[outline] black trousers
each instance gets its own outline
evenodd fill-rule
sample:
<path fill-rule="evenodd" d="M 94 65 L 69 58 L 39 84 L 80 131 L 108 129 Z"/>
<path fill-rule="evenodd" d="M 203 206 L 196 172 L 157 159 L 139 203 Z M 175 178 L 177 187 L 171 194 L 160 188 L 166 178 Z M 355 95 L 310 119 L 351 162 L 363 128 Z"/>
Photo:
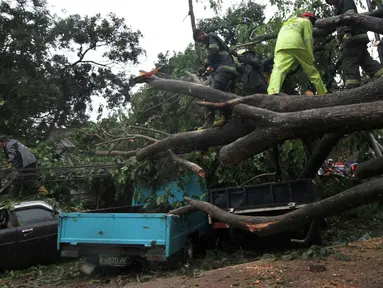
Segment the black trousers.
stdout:
<path fill-rule="evenodd" d="M 23 194 L 28 195 L 36 193 L 41 186 L 41 180 L 39 176 L 38 170 L 38 166 L 37 162 L 35 162 L 23 168 L 20 172 L 17 182 L 14 186 L 15 186 L 15 191 L 13 191 L 13 194 L 18 193 L 19 195 L 22 189 L 23 193 Z"/>
<path fill-rule="evenodd" d="M 360 43 L 358 44 L 350 44 L 346 47 L 343 48 L 342 53 L 344 58 L 343 63 L 343 75 L 346 89 L 354 88 L 360 86 L 361 82 L 361 78 L 359 68 L 360 67 L 372 78 L 376 77 L 380 77 L 383 73 L 383 65 L 378 62 L 372 58 L 367 49 L 367 43 Z"/>
<path fill-rule="evenodd" d="M 227 91 L 230 90 L 237 77 L 238 76 L 234 73 L 223 70 L 217 69 L 217 70 L 214 74 L 213 78 L 213 82 L 211 86 L 212 88 L 223 91 Z M 207 107 L 205 109 L 205 121 L 204 128 L 206 128 L 214 124 L 215 111 L 213 108 Z M 225 108 L 221 110 L 225 118 L 229 117 L 231 112 L 230 108 Z"/>

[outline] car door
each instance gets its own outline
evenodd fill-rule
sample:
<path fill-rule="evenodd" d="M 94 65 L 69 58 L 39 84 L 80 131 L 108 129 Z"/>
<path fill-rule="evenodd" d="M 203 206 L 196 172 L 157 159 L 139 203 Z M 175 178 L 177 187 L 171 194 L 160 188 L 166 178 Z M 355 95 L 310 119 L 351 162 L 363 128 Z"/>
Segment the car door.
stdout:
<path fill-rule="evenodd" d="M 25 207 L 13 210 L 18 223 L 17 229 L 19 242 L 18 248 L 22 254 L 22 262 L 28 265 L 44 263 L 51 259 L 55 258 L 58 254 L 57 249 L 57 229 L 58 223 L 57 216 L 53 215 L 52 211 L 43 206 L 33 206 L 29 207 Z"/>
<path fill-rule="evenodd" d="M 2 224 L 0 228 L 0 269 L 9 269 L 14 267 L 17 262 L 17 258 L 18 234 L 17 229 L 14 224 L 10 218 L 9 210 L 5 209 L 0 210 L 0 218 L 5 222 L 1 221 Z"/>

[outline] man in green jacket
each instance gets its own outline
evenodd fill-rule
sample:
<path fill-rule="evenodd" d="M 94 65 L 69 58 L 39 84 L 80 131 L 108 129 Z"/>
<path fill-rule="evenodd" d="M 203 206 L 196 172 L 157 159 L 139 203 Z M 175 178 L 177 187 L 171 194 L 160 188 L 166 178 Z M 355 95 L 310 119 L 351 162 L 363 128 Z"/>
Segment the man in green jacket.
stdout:
<path fill-rule="evenodd" d="M 226 91 L 230 88 L 230 84 L 235 81 L 238 75 L 237 66 L 231 54 L 237 54 L 229 48 L 215 33 L 206 33 L 200 30 L 196 30 L 193 36 L 195 41 L 204 44 L 207 50 L 207 58 L 204 63 L 203 66 L 198 69 L 198 73 L 201 74 L 205 71 L 208 66 L 212 67 L 214 73 L 212 87 L 222 91 Z M 230 111 L 223 111 L 223 118 L 219 121 L 214 122 L 215 113 L 213 109 L 207 107 L 205 114 L 205 122 L 203 126 L 198 129 L 204 129 L 209 128 L 212 126 L 218 126 L 222 124 L 229 115 Z"/>
<path fill-rule="evenodd" d="M 268 94 L 279 94 L 286 76 L 289 72 L 296 69 L 300 65 L 305 73 L 306 73 L 315 87 L 318 94 L 323 94 L 327 93 L 327 89 L 323 83 L 319 72 L 315 67 L 314 63 L 313 46 L 312 26 L 315 21 L 315 17 L 313 13 L 309 12 L 304 12 L 301 17 L 295 17 L 288 20 L 283 24 L 278 36 L 274 54 L 274 64 L 268 89 Z"/>
<path fill-rule="evenodd" d="M 359 65 L 371 78 L 377 78 L 383 76 L 383 65 L 371 57 L 367 49 L 367 45 L 369 40 L 366 30 L 360 29 L 355 25 L 348 25 L 337 27 L 337 38 L 341 43 L 341 47 L 343 59 L 343 76 L 345 84 L 345 89 L 351 89 L 360 86 L 361 82 L 361 78 L 359 69 Z M 334 6 L 336 10 L 336 15 L 358 13 L 357 8 L 353 0 L 326 0 L 327 3 Z"/>

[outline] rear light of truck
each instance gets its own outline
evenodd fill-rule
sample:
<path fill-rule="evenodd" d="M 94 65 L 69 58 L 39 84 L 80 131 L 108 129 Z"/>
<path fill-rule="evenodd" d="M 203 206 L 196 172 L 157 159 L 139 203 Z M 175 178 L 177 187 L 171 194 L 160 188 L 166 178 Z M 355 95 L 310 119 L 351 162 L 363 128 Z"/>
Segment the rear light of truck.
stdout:
<path fill-rule="evenodd" d="M 218 222 L 214 222 L 213 225 L 213 229 L 226 229 L 230 227 L 228 224 Z"/>

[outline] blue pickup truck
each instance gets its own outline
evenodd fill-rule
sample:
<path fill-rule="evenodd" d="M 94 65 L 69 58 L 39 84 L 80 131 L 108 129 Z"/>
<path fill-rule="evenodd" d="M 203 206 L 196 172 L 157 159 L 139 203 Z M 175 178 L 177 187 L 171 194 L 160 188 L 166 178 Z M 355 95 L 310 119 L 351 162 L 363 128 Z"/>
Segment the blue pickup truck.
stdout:
<path fill-rule="evenodd" d="M 208 236 L 210 227 L 207 215 L 199 210 L 182 216 L 178 216 L 165 213 L 145 213 L 144 201 L 150 197 L 167 197 L 170 204 L 181 200 L 186 196 L 198 199 L 203 199 L 207 193 L 206 183 L 200 182 L 199 178 L 188 175 L 186 179 L 170 183 L 161 189 L 153 189 L 149 187 L 140 187 L 135 189 L 135 196 L 139 193 L 140 197 L 134 197 L 132 206 L 112 208 L 78 213 L 62 213 L 59 218 L 58 239 L 58 248 L 61 252 L 61 257 L 85 257 L 90 264 L 97 266 L 126 266 L 133 260 L 145 259 L 149 261 L 164 262 L 173 258 L 180 259 L 184 257 L 188 259 L 192 258 L 194 247 L 201 242 L 201 238 Z"/>

